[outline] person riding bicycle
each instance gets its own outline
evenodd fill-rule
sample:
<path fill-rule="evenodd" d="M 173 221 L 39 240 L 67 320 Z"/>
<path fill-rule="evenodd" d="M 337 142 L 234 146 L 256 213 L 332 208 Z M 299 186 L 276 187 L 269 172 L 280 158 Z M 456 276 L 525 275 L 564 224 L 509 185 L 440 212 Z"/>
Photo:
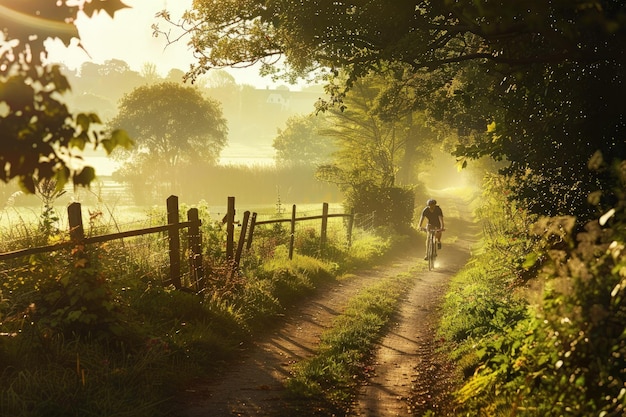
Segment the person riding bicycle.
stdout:
<path fill-rule="evenodd" d="M 444 225 L 444 221 L 442 209 L 437 204 L 436 199 L 429 199 L 427 202 L 427 206 L 423 209 L 418 223 L 419 229 L 425 231 L 429 229 L 438 229 L 435 234 L 435 238 L 437 242 L 438 249 L 441 249 L 441 239 L 442 233 L 445 229 Z M 422 227 L 423 222 L 425 218 L 428 220 L 427 226 L 426 228 Z M 426 244 L 428 245 L 428 241 Z"/>

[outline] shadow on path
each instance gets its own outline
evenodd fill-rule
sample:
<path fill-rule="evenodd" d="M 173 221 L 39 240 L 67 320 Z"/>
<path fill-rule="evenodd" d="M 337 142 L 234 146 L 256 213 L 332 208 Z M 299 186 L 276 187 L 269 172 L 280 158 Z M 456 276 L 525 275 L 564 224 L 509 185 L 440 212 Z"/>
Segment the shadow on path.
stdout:
<path fill-rule="evenodd" d="M 179 400 L 180 408 L 172 415 L 176 417 L 277 416 L 302 416 L 322 415 L 306 404 L 295 404 L 286 400 L 284 384 L 294 364 L 313 355 L 318 345 L 320 336 L 343 310 L 349 300 L 362 289 L 373 284 L 383 275 L 390 276 L 409 273 L 415 275 L 415 285 L 407 291 L 407 297 L 397 314 L 388 334 L 380 343 L 375 365 L 376 375 L 362 391 L 355 409 L 355 415 L 377 416 L 409 415 L 409 402 L 415 378 L 420 378 L 415 370 L 434 331 L 434 317 L 450 276 L 463 266 L 469 257 L 470 249 L 476 230 L 469 217 L 447 218 L 446 228 L 450 230 L 444 238 L 444 245 L 434 271 L 415 273 L 415 266 L 423 262 L 423 246 L 412 248 L 401 258 L 328 287 L 290 313 L 281 325 L 247 351 L 222 374 L 188 392 Z M 466 213 L 464 203 L 458 199 L 451 198 L 441 205 L 459 204 L 452 212 Z"/>

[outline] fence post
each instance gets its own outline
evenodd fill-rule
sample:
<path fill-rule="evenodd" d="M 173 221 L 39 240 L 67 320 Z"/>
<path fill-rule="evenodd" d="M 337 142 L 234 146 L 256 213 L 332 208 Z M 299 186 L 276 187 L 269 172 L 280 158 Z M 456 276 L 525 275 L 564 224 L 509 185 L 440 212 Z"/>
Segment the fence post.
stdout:
<path fill-rule="evenodd" d="M 228 197 L 227 211 L 226 215 L 227 231 L 226 254 L 227 261 L 233 261 L 234 245 L 234 229 L 235 207 L 235 197 Z"/>
<path fill-rule="evenodd" d="M 182 286 L 180 274 L 181 267 L 180 256 L 180 240 L 178 222 L 179 224 L 179 217 L 178 196 L 171 195 L 167 200 L 167 219 L 169 227 L 168 230 L 169 252 L 170 266 L 170 280 L 176 289 L 181 289 Z"/>
<path fill-rule="evenodd" d="M 323 205 L 321 224 L 320 243 L 320 253 L 323 258 L 325 250 L 327 239 L 327 229 L 328 219 L 329 205 L 325 202 Z"/>
<path fill-rule="evenodd" d="M 246 235 L 249 217 L 250 217 L 250 212 L 245 210 L 244 215 L 242 222 L 240 236 L 235 257 L 234 268 L 237 269 L 239 268 L 241 258 L 245 241 L 246 241 Z"/>
<path fill-rule="evenodd" d="M 204 274 L 202 258 L 201 234 L 200 229 L 201 222 L 199 218 L 198 208 L 192 208 L 188 210 L 187 215 L 188 221 L 191 223 L 188 230 L 188 235 L 190 254 L 190 276 L 195 282 L 196 286 L 196 290 L 198 293 L 204 289 Z"/>
<path fill-rule="evenodd" d="M 293 258 L 293 254 L 295 241 L 295 237 L 296 215 L 296 207 L 295 203 L 292 207 L 291 227 L 290 236 L 289 258 L 291 261 Z"/>
<path fill-rule="evenodd" d="M 68 217 L 69 229 L 70 237 L 72 241 L 78 242 L 84 239 L 84 229 L 83 225 L 82 216 L 81 205 L 77 202 L 72 202 L 68 207 Z"/>
<path fill-rule="evenodd" d="M 251 247 L 253 239 L 254 231 L 256 224 L 256 220 L 257 214 L 255 211 L 252 215 L 250 223 L 250 230 L 249 230 L 246 248 L 248 251 Z"/>
<path fill-rule="evenodd" d="M 354 220 L 355 214 L 354 215 L 354 210 L 351 210 L 351 212 L 348 218 L 347 238 L 348 242 L 348 246 L 350 249 L 352 241 L 352 236 Z"/>

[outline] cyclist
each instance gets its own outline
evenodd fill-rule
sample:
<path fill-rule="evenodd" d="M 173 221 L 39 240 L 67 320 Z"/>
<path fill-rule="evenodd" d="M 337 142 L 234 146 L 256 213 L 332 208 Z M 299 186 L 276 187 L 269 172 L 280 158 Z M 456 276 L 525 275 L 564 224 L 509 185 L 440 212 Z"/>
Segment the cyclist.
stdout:
<path fill-rule="evenodd" d="M 435 229 L 439 229 L 435 234 L 435 238 L 437 242 L 438 249 L 441 249 L 441 239 L 442 233 L 445 229 L 442 209 L 437 204 L 436 199 L 429 199 L 427 202 L 427 206 L 423 209 L 420 217 L 418 225 L 420 230 Z M 428 220 L 427 226 L 426 228 L 422 227 L 423 222 L 425 218 Z M 424 259 L 426 260 L 429 258 L 425 257 Z M 428 245 L 428 242 L 425 243 Z"/>

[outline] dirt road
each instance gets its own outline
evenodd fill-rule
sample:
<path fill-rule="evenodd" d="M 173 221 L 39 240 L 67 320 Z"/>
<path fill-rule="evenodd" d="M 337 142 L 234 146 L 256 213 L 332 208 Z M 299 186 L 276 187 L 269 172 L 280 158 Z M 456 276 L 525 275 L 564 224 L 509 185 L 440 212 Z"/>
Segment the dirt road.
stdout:
<path fill-rule="evenodd" d="M 454 197 L 439 198 L 446 217 L 446 231 L 435 271 L 416 272 L 415 266 L 423 262 L 424 246 L 411 249 L 409 253 L 384 266 L 360 273 L 356 276 L 319 291 L 317 296 L 296 309 L 276 330 L 260 341 L 223 375 L 216 376 L 213 383 L 200 386 L 189 392 L 176 417 L 272 416 L 315 415 L 315 410 L 300 410 L 298 406 L 285 400 L 283 383 L 289 376 L 293 364 L 314 354 L 321 334 L 342 311 L 349 298 L 382 277 L 408 273 L 415 274 L 414 286 L 409 289 L 389 332 L 381 341 L 375 358 L 373 376 L 362 389 L 351 415 L 376 417 L 421 415 L 426 410 L 442 410 L 449 374 L 446 363 L 436 353 L 437 341 L 435 329 L 439 305 L 449 278 L 466 263 L 476 230 L 471 221 L 466 202 Z"/>
<path fill-rule="evenodd" d="M 437 350 L 440 343 L 436 333 L 439 306 L 450 278 L 465 265 L 470 255 L 470 248 L 476 238 L 478 232 L 477 228 L 471 221 L 471 215 L 464 201 L 454 198 L 441 198 L 440 203 L 444 210 L 447 230 L 444 234 L 443 247 L 439 254 L 435 270 L 419 273 L 414 285 L 402 305 L 390 331 L 379 344 L 375 362 L 375 376 L 361 389 L 354 415 L 374 417 L 422 415 L 428 410 L 436 411 L 437 416 L 453 415 L 447 407 L 449 403 L 447 399 L 452 383 L 450 365 Z"/>

